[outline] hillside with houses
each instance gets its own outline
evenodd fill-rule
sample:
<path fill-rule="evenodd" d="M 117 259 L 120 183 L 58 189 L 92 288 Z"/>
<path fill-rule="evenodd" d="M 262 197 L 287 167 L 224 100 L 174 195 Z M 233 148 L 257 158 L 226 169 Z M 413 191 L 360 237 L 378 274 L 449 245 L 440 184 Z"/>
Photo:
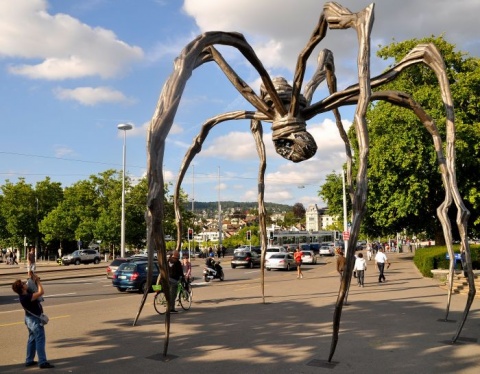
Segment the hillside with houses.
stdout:
<path fill-rule="evenodd" d="M 218 242 L 219 238 L 220 226 L 221 228 L 222 238 L 226 239 L 238 234 L 243 228 L 254 226 L 258 226 L 258 207 L 256 203 L 252 202 L 240 202 L 226 201 L 220 203 L 221 209 L 219 214 L 219 202 L 195 202 L 194 208 L 195 226 L 194 231 L 196 240 L 200 242 L 208 241 L 213 243 Z M 265 203 L 267 214 L 267 227 L 276 231 L 312 231 L 323 230 L 334 223 L 334 218 L 328 215 L 328 208 L 318 208 L 316 204 L 312 205 L 305 209 L 302 204 L 295 204 L 294 206 L 272 203 Z M 185 209 L 191 209 L 191 206 L 185 206 Z M 221 225 L 219 225 L 219 215 L 221 220 Z"/>

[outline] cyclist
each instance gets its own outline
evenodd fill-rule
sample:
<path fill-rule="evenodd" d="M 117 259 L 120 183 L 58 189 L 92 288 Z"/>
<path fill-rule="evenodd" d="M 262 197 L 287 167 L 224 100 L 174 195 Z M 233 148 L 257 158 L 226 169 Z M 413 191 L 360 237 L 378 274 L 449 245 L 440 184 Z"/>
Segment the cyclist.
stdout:
<path fill-rule="evenodd" d="M 190 284 L 192 276 L 192 270 L 191 263 L 187 255 L 182 258 L 183 274 L 184 278 L 184 282 L 183 286 L 189 293 L 190 289 Z"/>
<path fill-rule="evenodd" d="M 175 306 L 175 302 L 177 291 L 178 282 L 182 280 L 183 276 L 183 269 L 181 264 L 179 260 L 179 253 L 176 249 L 168 259 L 169 270 L 170 296 L 171 303 L 170 308 L 170 313 L 176 313 Z"/>

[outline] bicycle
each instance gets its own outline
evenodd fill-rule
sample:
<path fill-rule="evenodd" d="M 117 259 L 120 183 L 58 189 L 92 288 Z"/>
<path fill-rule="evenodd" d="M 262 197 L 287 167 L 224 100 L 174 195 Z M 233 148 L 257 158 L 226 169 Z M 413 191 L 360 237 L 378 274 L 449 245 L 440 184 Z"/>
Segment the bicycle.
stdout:
<path fill-rule="evenodd" d="M 179 302 L 180 306 L 185 310 L 189 310 L 191 306 L 193 294 L 190 283 L 188 283 L 188 290 L 183 286 L 182 281 L 178 282 L 176 295 L 177 295 L 175 302 Z M 153 285 L 152 287 L 156 294 L 154 298 L 154 307 L 158 314 L 162 315 L 166 313 L 167 309 L 167 302 L 165 294 L 162 289 L 162 287 L 159 283 L 159 285 Z"/>

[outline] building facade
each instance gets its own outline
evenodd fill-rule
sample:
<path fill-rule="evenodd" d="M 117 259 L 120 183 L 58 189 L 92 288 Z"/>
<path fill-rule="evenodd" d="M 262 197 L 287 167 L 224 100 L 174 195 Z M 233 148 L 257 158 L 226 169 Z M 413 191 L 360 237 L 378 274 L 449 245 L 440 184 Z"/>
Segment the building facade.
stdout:
<path fill-rule="evenodd" d="M 318 208 L 317 204 L 313 205 L 310 205 L 306 211 L 306 231 L 320 231 L 325 230 L 333 224 L 337 220 L 336 217 L 333 217 L 328 214 L 328 208 Z"/>

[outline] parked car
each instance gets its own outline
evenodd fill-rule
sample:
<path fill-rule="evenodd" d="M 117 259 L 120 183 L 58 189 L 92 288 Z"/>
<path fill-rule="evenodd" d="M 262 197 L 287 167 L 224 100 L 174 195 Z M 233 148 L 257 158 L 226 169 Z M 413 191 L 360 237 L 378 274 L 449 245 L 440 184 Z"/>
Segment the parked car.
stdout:
<path fill-rule="evenodd" d="M 287 249 L 285 247 L 281 246 L 271 246 L 271 247 L 266 248 L 265 259 L 271 258 L 269 257 L 276 253 L 288 253 Z"/>
<path fill-rule="evenodd" d="M 317 262 L 316 256 L 315 255 L 313 251 L 309 250 L 302 250 L 302 263 L 307 264 L 316 264 Z"/>
<path fill-rule="evenodd" d="M 93 249 L 83 249 L 79 250 L 75 250 L 72 254 L 66 255 L 62 257 L 62 264 L 67 265 L 73 264 L 78 265 L 82 263 L 87 264 L 92 263 L 97 264 L 101 262 L 100 254 L 97 250 Z"/>
<path fill-rule="evenodd" d="M 112 281 L 112 285 L 117 288 L 119 292 L 122 292 L 135 290 L 141 293 L 145 292 L 147 281 L 148 261 L 129 261 L 121 264 L 115 272 Z M 159 269 L 158 264 L 154 262 L 153 265 L 152 284 L 154 284 L 159 274 Z M 149 291 L 153 291 L 151 288 Z"/>
<path fill-rule="evenodd" d="M 273 253 L 265 262 L 265 268 L 269 271 L 273 269 L 290 270 L 296 268 L 294 257 L 291 253 L 283 252 L 278 253 Z"/>
<path fill-rule="evenodd" d="M 251 252 L 252 251 L 258 254 L 259 255 L 261 255 L 261 246 L 252 246 L 251 248 Z"/>
<path fill-rule="evenodd" d="M 128 258 L 122 258 L 120 257 L 115 259 L 107 266 L 106 271 L 106 275 L 108 279 L 112 279 L 115 272 L 121 264 L 127 262 L 131 260 Z"/>
<path fill-rule="evenodd" d="M 261 246 L 254 246 L 244 245 L 234 249 L 234 254 L 238 252 L 246 251 L 250 252 L 254 252 L 258 254 L 259 255 L 261 255 Z"/>
<path fill-rule="evenodd" d="M 242 266 L 250 268 L 252 268 L 255 266 L 260 266 L 261 264 L 261 256 L 256 253 L 257 252 L 249 251 L 239 251 L 235 252 L 231 261 L 231 268 L 234 269 L 238 266 Z"/>
<path fill-rule="evenodd" d="M 334 246 L 332 245 L 321 245 L 319 251 L 319 255 L 321 255 L 334 256 L 335 252 L 334 250 Z"/>

